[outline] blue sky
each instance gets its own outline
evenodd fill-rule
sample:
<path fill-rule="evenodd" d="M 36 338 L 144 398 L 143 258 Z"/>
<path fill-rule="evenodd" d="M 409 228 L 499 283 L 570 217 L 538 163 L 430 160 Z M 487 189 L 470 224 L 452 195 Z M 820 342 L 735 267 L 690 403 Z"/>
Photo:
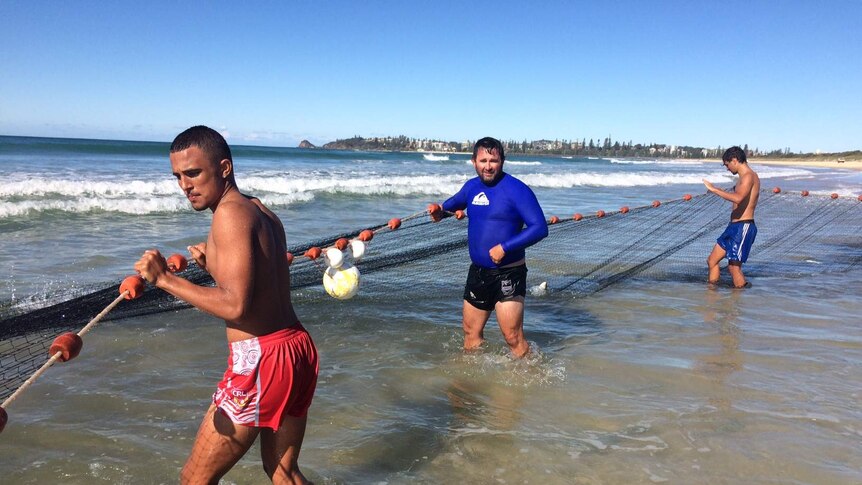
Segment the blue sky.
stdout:
<path fill-rule="evenodd" d="M 691 2 L 555 2 L 343 1 L 217 2 L 58 2 L 9 0 L 0 6 L 0 134 L 168 141 L 188 126 L 205 123 L 225 133 L 232 144 L 294 146 L 303 139 L 319 144 L 345 137 L 398 135 L 460 141 L 491 135 L 503 139 L 599 139 L 712 147 L 748 144 L 763 149 L 789 148 L 794 151 L 842 151 L 862 148 L 862 1 Z"/>

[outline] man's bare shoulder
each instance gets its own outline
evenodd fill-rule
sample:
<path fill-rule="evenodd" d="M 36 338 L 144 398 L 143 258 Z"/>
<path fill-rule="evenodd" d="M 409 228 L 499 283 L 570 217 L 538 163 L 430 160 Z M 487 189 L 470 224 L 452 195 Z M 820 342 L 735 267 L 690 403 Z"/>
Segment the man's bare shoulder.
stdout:
<path fill-rule="evenodd" d="M 277 215 L 265 205 L 258 198 L 251 196 L 246 195 L 245 198 L 249 201 L 265 216 L 280 226 L 281 222 Z"/>
<path fill-rule="evenodd" d="M 259 213 L 255 204 L 254 204 L 244 197 L 225 197 L 219 204 L 213 215 L 213 224 L 228 222 L 232 225 L 240 225 L 244 222 L 248 224 L 254 221 Z"/>
<path fill-rule="evenodd" d="M 278 216 L 261 202 L 258 198 L 250 196 L 245 196 L 259 211 L 269 221 L 273 224 L 273 229 L 281 243 L 286 246 L 286 237 L 284 233 L 284 228 L 283 224 Z"/>
<path fill-rule="evenodd" d="M 248 200 L 259 210 L 266 215 L 272 218 L 277 218 L 273 212 L 261 202 L 258 198 L 251 196 L 246 196 L 247 200 Z"/>
<path fill-rule="evenodd" d="M 739 176 L 739 180 L 740 184 L 750 184 L 759 181 L 758 175 L 751 169 L 744 171 L 744 172 L 740 171 Z"/>

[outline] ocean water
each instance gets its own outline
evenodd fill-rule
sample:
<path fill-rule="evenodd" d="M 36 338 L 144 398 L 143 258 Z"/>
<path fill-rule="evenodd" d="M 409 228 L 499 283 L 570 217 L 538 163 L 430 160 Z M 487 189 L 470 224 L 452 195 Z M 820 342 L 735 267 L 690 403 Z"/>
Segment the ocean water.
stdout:
<path fill-rule="evenodd" d="M 525 362 L 510 359 L 493 317 L 486 328 L 487 345 L 481 353 L 461 352 L 460 301 L 407 288 L 386 298 L 343 301 L 296 298 L 297 312 L 319 347 L 322 369 L 299 465 L 310 480 L 325 484 L 478 483 L 542 484 L 687 483 L 862 483 L 862 330 L 859 325 L 862 270 L 800 278 L 760 277 L 749 290 L 709 289 L 701 283 L 627 280 L 582 299 L 527 299 L 525 329 L 535 353 Z M 193 309 L 102 323 L 86 336 L 84 349 L 77 359 L 53 367 L 9 407 L 9 423 L 0 437 L 0 475 L 5 483 L 175 483 L 211 394 L 224 369 L 227 354 L 222 323 Z M 212 216 L 191 210 L 171 176 L 166 143 L 0 137 L 0 275 L 0 303 L 30 300 L 124 278 L 142 251 L 154 247 L 171 254 L 204 239 Z M 428 202 L 444 200 L 474 174 L 467 154 L 372 153 L 234 146 L 239 188 L 260 198 L 282 218 L 291 245 L 421 212 Z M 532 186 L 547 216 L 642 205 L 704 191 L 701 178 L 729 188 L 735 180 L 718 162 L 509 156 L 504 169 Z M 862 190 L 862 175 L 852 171 L 752 164 L 766 187 L 857 196 Z M 256 446 L 223 480 L 238 484 L 265 482 Z"/>

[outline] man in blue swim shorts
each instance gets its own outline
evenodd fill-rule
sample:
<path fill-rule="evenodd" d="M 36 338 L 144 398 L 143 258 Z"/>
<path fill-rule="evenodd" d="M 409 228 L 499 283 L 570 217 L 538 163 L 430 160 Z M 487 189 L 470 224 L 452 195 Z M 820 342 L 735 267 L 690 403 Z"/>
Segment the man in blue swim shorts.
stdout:
<path fill-rule="evenodd" d="M 728 260 L 728 270 L 731 275 L 734 287 L 741 288 L 748 286 L 741 267 L 747 260 L 757 232 L 754 220 L 754 214 L 760 191 L 760 181 L 758 176 L 748 164 L 745 152 L 736 145 L 726 150 L 722 158 L 724 166 L 734 175 L 739 175 L 739 181 L 732 192 L 727 192 L 716 187 L 704 178 L 703 182 L 709 191 L 733 203 L 730 223 L 717 241 L 707 260 L 708 268 L 708 282 L 713 284 L 718 282 L 720 275 L 719 263 L 726 256 Z"/>
<path fill-rule="evenodd" d="M 525 248 L 538 242 L 548 235 L 547 221 L 533 192 L 525 183 L 502 171 L 505 158 L 503 145 L 495 138 L 485 137 L 474 144 L 472 160 L 477 176 L 467 181 L 459 192 L 440 205 L 432 204 L 428 211 L 435 222 L 441 219 L 444 211 L 467 210 L 469 251 L 472 262 L 469 270 L 464 292 L 463 316 L 464 350 L 476 349 L 484 342 L 483 331 L 492 311 L 496 311 L 497 321 L 507 344 L 515 357 L 524 357 L 530 350 L 523 331 L 524 299 L 526 292 Z"/>

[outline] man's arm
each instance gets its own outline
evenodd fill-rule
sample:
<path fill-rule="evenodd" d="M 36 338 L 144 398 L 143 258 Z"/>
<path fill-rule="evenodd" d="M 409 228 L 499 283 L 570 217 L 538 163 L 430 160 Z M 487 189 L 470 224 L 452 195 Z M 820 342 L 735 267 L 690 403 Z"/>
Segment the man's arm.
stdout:
<path fill-rule="evenodd" d="M 547 221 L 545 220 L 543 211 L 533 191 L 528 187 L 525 184 L 521 193 L 519 194 L 518 201 L 515 205 L 526 226 L 521 232 L 508 240 L 501 243 L 502 249 L 506 252 L 523 249 L 536 243 L 548 235 Z"/>
<path fill-rule="evenodd" d="M 134 268 L 151 283 L 207 313 L 231 322 L 239 322 L 251 307 L 254 287 L 254 219 L 247 208 L 234 203 L 224 203 L 215 213 L 211 229 L 212 244 L 217 250 L 217 266 L 213 275 L 216 285 L 212 287 L 200 286 L 168 272 L 163 257 L 155 250 L 146 251 Z"/>
<path fill-rule="evenodd" d="M 733 192 L 728 192 L 716 187 L 704 178 L 703 182 L 709 192 L 711 192 L 726 200 L 733 202 L 734 204 L 738 204 L 748 197 L 751 192 L 754 180 L 754 178 L 751 174 L 741 176 Z"/>
<path fill-rule="evenodd" d="M 443 210 L 450 212 L 453 212 L 457 210 L 464 210 L 467 206 L 467 194 L 469 182 L 463 185 L 457 193 L 445 201 L 442 205 Z"/>
<path fill-rule="evenodd" d="M 444 216 L 443 211 L 452 212 L 465 209 L 467 205 L 466 195 L 467 189 L 467 184 L 465 183 L 458 192 L 440 205 L 432 203 L 428 205 L 429 215 L 434 222 L 439 222 Z"/>

